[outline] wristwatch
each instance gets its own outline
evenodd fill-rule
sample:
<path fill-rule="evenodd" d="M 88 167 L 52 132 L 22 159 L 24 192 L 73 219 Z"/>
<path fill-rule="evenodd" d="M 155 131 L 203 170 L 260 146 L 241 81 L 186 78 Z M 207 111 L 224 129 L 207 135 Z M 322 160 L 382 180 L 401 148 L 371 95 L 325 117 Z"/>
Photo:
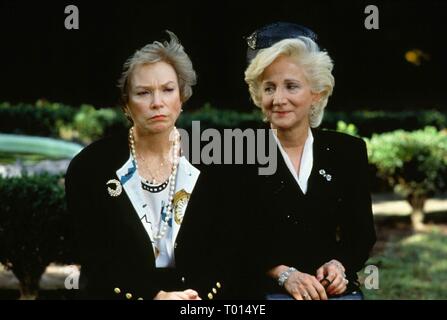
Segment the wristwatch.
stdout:
<path fill-rule="evenodd" d="M 298 271 L 297 269 L 293 267 L 289 267 L 288 269 L 280 274 L 278 278 L 278 285 L 282 288 L 289 277 L 292 272 L 294 272 Z"/>

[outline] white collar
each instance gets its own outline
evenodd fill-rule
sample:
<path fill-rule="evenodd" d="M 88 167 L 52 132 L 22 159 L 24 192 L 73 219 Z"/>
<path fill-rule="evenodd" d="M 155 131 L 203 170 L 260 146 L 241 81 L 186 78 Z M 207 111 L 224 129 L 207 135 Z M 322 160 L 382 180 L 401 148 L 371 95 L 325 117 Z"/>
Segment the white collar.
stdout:
<path fill-rule="evenodd" d="M 146 214 L 143 209 L 143 205 L 145 202 L 141 186 L 141 182 L 136 169 L 135 163 L 130 154 L 129 158 L 123 166 L 116 171 L 116 173 L 122 186 L 131 202 L 140 219 Z M 194 188 L 200 174 L 200 170 L 196 169 L 183 155 L 179 160 L 176 185 L 175 190 L 176 194 L 179 192 L 185 192 L 190 195 Z M 175 228 L 172 240 L 174 243 L 178 232 L 178 228 Z M 186 209 L 186 205 L 182 210 L 184 215 Z M 154 240 L 149 233 L 149 235 L 152 241 Z"/>
<path fill-rule="evenodd" d="M 306 194 L 308 185 L 308 180 L 310 176 L 312 170 L 313 164 L 313 146 L 314 138 L 311 129 L 309 128 L 307 137 L 305 142 L 301 159 L 299 176 L 294 168 L 293 164 L 288 155 L 285 151 L 275 133 L 274 136 L 276 143 L 277 141 L 278 146 L 286 164 L 290 172 L 297 182 L 300 188 L 304 194 Z"/>

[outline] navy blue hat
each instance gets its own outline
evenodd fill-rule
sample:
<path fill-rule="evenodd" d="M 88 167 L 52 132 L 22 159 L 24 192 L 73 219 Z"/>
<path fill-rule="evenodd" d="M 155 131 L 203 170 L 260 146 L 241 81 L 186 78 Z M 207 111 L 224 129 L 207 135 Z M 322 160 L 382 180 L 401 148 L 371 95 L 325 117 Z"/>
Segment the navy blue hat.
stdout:
<path fill-rule="evenodd" d="M 248 63 L 256 56 L 257 52 L 261 49 L 267 48 L 280 41 L 286 39 L 293 38 L 297 38 L 302 36 L 307 37 L 311 39 L 316 42 L 317 40 L 317 36 L 315 32 L 304 26 L 292 23 L 284 22 L 278 22 L 269 24 L 262 27 L 253 32 L 252 34 L 245 38 L 247 42 L 248 47 L 247 52 L 247 57 Z"/>

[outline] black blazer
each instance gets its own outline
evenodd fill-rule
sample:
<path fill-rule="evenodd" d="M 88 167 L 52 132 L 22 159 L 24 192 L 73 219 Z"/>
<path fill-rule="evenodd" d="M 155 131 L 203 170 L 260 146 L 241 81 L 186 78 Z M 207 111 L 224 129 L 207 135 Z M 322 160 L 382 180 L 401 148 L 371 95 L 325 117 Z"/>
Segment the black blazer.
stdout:
<path fill-rule="evenodd" d="M 152 299 L 159 290 L 183 290 L 187 288 L 198 290 L 202 299 L 217 298 L 237 297 L 230 283 L 237 283 L 237 277 L 232 277 L 234 263 L 232 237 L 227 238 L 231 223 L 225 205 L 221 198 L 226 182 L 231 180 L 231 173 L 225 172 L 224 167 L 198 167 L 201 172 L 190 198 L 183 222 L 176 240 L 175 249 L 176 269 L 155 268 L 155 260 L 150 239 L 124 190 L 119 197 L 111 197 L 108 193 L 106 183 L 109 179 L 116 179 L 116 171 L 127 161 L 129 154 L 127 135 L 125 135 L 102 139 L 84 148 L 71 162 L 66 175 L 66 194 L 68 207 L 72 217 L 77 247 L 77 255 L 81 266 L 81 298 L 112 299 L 110 298 Z"/>
<path fill-rule="evenodd" d="M 363 140 L 347 135 L 330 131 L 312 130 L 314 138 L 313 153 L 314 161 L 312 171 L 308 181 L 308 190 L 304 196 L 296 181 L 290 173 L 278 148 L 277 151 L 278 166 L 275 174 L 268 176 L 257 176 L 253 177 L 254 203 L 253 210 L 255 223 L 252 228 L 252 259 L 260 268 L 261 274 L 272 267 L 282 264 L 288 265 L 313 275 L 321 265 L 333 259 L 337 259 L 345 266 L 347 276 L 350 281 L 349 291 L 356 289 L 357 272 L 362 268 L 376 239 L 371 206 L 368 165 L 366 146 Z M 262 290 L 281 292 L 275 281 L 267 280 L 267 287 Z M 261 289 L 260 285 L 255 285 L 257 290 Z"/>

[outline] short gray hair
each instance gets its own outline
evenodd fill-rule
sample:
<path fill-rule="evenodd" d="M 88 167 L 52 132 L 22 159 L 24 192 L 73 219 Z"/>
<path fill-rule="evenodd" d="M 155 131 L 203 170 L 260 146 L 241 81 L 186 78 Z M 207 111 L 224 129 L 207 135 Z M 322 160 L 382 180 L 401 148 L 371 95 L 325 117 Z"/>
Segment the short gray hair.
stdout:
<path fill-rule="evenodd" d="M 131 75 L 137 66 L 154 63 L 161 61 L 168 63 L 173 67 L 177 75 L 179 86 L 180 96 L 182 103 L 186 102 L 192 95 L 192 86 L 196 84 L 197 77 L 190 59 L 184 50 L 177 37 L 173 32 L 166 30 L 170 37 L 170 42 L 166 41 L 162 43 L 158 41 L 145 45 L 142 49 L 138 50 L 124 63 L 122 74 L 118 82 L 118 86 L 120 90 L 122 103 L 126 105 L 128 101 L 128 94 Z"/>
<path fill-rule="evenodd" d="M 298 65 L 302 67 L 305 75 L 310 85 L 312 92 L 321 94 L 321 99 L 312 105 L 310 112 L 309 119 L 310 126 L 314 128 L 320 126 L 329 96 L 332 94 L 335 81 L 332 74 L 333 63 L 327 52 L 321 51 L 316 43 L 311 39 L 307 37 L 300 37 L 298 38 L 281 40 L 268 48 L 260 50 L 245 71 L 245 80 L 249 87 L 249 91 L 252 99 L 256 106 L 262 109 L 261 100 L 261 77 L 265 69 L 277 58 L 281 55 L 292 57 Z"/>

